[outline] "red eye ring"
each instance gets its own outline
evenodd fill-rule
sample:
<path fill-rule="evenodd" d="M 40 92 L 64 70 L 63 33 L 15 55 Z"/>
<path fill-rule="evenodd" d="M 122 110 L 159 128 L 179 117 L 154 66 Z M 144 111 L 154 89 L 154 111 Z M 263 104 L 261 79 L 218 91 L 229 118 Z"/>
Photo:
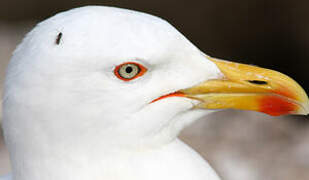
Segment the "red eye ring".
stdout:
<path fill-rule="evenodd" d="M 147 70 L 144 66 L 138 63 L 134 62 L 125 62 L 127 63 L 123 63 L 115 67 L 114 72 L 114 73 L 116 76 L 118 78 L 124 81 L 130 81 L 139 77 L 143 75 Z"/>

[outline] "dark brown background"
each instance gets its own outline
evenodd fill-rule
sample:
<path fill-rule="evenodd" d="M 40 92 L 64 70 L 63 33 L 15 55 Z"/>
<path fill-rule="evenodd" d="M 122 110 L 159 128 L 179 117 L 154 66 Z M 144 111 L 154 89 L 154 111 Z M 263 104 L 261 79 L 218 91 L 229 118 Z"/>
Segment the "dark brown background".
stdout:
<path fill-rule="evenodd" d="M 108 5 L 138 10 L 159 16 L 167 20 L 172 24 L 205 53 L 212 56 L 261 66 L 277 70 L 289 75 L 299 82 L 309 92 L 309 76 L 307 75 L 309 66 L 309 1 L 303 0 L 194 0 L 187 1 L 181 0 L 93 0 L 23 0 L 0 0 L 0 84 L 3 80 L 4 69 L 14 48 L 25 33 L 36 23 L 61 11 L 85 5 Z M 194 125 L 182 134 L 182 138 L 206 157 L 224 179 L 231 180 L 245 180 L 274 179 L 283 180 L 298 179 L 302 180 L 309 179 L 309 120 L 305 117 L 294 117 L 290 116 L 275 118 L 256 113 L 236 111 L 227 111 L 214 114 Z M 7 150 L 0 143 L 0 174 L 7 172 L 8 168 Z"/>

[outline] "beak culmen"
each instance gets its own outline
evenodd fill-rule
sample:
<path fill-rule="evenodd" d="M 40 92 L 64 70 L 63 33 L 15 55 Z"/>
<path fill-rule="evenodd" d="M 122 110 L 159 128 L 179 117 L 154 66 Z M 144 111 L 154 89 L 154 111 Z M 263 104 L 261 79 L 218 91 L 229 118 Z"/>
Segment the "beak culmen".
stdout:
<path fill-rule="evenodd" d="M 305 115 L 309 113 L 309 103 L 307 95 L 301 86 L 291 78 L 279 72 L 254 66 L 231 62 L 208 57 L 208 58 L 214 62 L 224 75 L 222 79 L 209 80 L 190 88 L 179 91 L 186 97 L 198 100 L 201 102 L 195 107 L 199 108 L 212 109 L 225 109 L 227 108 L 245 110 L 249 110 L 261 112 L 271 115 L 276 116 L 288 114 L 300 114 Z"/>

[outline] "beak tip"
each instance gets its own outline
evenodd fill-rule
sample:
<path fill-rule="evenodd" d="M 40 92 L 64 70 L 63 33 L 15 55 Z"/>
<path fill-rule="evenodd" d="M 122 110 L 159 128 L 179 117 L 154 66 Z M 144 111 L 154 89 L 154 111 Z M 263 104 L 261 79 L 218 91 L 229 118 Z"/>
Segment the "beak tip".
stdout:
<path fill-rule="evenodd" d="M 305 103 L 304 104 L 302 107 L 301 109 L 300 107 L 300 110 L 298 114 L 303 115 L 308 115 L 309 113 L 309 100 Z"/>

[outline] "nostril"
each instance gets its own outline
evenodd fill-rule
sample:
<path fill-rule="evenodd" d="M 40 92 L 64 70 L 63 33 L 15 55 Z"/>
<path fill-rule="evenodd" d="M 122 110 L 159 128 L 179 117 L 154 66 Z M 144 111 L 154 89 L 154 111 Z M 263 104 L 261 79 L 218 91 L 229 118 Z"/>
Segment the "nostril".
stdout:
<path fill-rule="evenodd" d="M 269 84 L 265 81 L 259 80 L 247 80 L 248 82 L 253 84 L 260 85 L 264 85 Z"/>

